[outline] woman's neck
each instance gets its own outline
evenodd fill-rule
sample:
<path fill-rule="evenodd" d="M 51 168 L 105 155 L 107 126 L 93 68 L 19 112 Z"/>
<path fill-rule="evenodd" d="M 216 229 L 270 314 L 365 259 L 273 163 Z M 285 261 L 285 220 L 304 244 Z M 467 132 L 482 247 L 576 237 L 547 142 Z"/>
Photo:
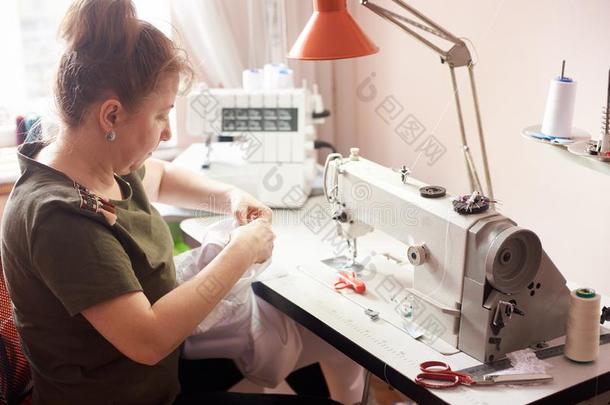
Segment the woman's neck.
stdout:
<path fill-rule="evenodd" d="M 53 168 L 62 172 L 78 183 L 101 195 L 109 195 L 114 194 L 118 186 L 114 177 L 111 161 L 111 154 L 105 153 L 108 146 L 98 140 L 103 140 L 103 135 L 96 136 L 92 131 L 88 133 L 84 130 L 78 130 L 66 129 L 60 133 L 55 140 L 41 151 L 36 159 Z"/>

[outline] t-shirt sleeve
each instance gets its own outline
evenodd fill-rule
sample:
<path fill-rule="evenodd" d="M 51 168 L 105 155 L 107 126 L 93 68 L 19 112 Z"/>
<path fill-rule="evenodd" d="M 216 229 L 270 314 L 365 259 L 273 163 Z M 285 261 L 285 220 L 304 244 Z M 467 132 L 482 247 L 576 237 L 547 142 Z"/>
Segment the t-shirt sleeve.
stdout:
<path fill-rule="evenodd" d="M 128 255 L 109 229 L 95 220 L 74 212 L 57 210 L 45 217 L 34 230 L 31 252 L 34 270 L 63 305 L 72 317 L 90 307 L 129 292 L 143 290 L 135 275 Z"/>

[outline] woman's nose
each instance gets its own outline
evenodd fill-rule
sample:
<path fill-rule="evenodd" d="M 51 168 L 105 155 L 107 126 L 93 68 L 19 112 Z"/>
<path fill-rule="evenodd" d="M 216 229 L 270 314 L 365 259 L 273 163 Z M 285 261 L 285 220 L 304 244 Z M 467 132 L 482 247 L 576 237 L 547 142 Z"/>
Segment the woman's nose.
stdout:
<path fill-rule="evenodd" d="M 172 136 L 171 129 L 169 126 L 162 132 L 161 137 L 161 141 L 165 141 L 165 142 L 170 140 Z"/>

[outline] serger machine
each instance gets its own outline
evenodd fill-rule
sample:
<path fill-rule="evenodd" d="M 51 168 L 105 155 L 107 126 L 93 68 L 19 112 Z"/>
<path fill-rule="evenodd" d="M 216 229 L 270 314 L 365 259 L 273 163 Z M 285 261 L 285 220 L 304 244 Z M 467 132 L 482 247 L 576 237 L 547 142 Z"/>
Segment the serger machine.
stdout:
<path fill-rule="evenodd" d="M 411 321 L 415 326 L 426 329 L 432 317 L 443 341 L 483 362 L 499 359 L 509 352 L 564 335 L 569 293 L 564 278 L 544 251 L 537 235 L 491 209 L 479 214 L 461 215 L 453 210 L 451 197 L 425 198 L 418 191 L 425 184 L 360 157 L 356 148 L 347 159 L 338 154 L 331 154 L 326 163 L 324 181 L 325 193 L 331 205 L 339 234 L 347 240 L 352 248 L 353 259 L 357 260 L 356 239 L 376 228 L 405 244 L 405 254 L 413 268 L 413 287 L 408 291 L 411 302 Z M 387 208 L 410 213 L 411 221 L 388 220 Z M 390 218 L 402 218 L 396 214 Z"/>
<path fill-rule="evenodd" d="M 237 186 L 249 192 L 269 206 L 295 208 L 303 205 L 310 193 L 316 169 L 316 156 L 314 145 L 316 134 L 315 125 L 323 123 L 329 113 L 323 109 L 322 100 L 315 87 L 313 92 L 304 84 L 302 88 L 244 90 L 240 88 L 232 89 L 218 89 L 198 88 L 189 94 L 188 103 L 187 129 L 190 134 L 203 137 L 205 148 L 200 151 L 203 170 L 211 177 Z"/>

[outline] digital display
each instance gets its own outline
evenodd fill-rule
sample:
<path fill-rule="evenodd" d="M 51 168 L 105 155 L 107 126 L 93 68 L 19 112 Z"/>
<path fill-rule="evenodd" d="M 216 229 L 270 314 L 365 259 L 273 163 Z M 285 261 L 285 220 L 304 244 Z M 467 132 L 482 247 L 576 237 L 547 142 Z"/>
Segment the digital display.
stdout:
<path fill-rule="evenodd" d="M 222 131 L 227 132 L 294 132 L 298 131 L 298 108 L 222 108 Z"/>

